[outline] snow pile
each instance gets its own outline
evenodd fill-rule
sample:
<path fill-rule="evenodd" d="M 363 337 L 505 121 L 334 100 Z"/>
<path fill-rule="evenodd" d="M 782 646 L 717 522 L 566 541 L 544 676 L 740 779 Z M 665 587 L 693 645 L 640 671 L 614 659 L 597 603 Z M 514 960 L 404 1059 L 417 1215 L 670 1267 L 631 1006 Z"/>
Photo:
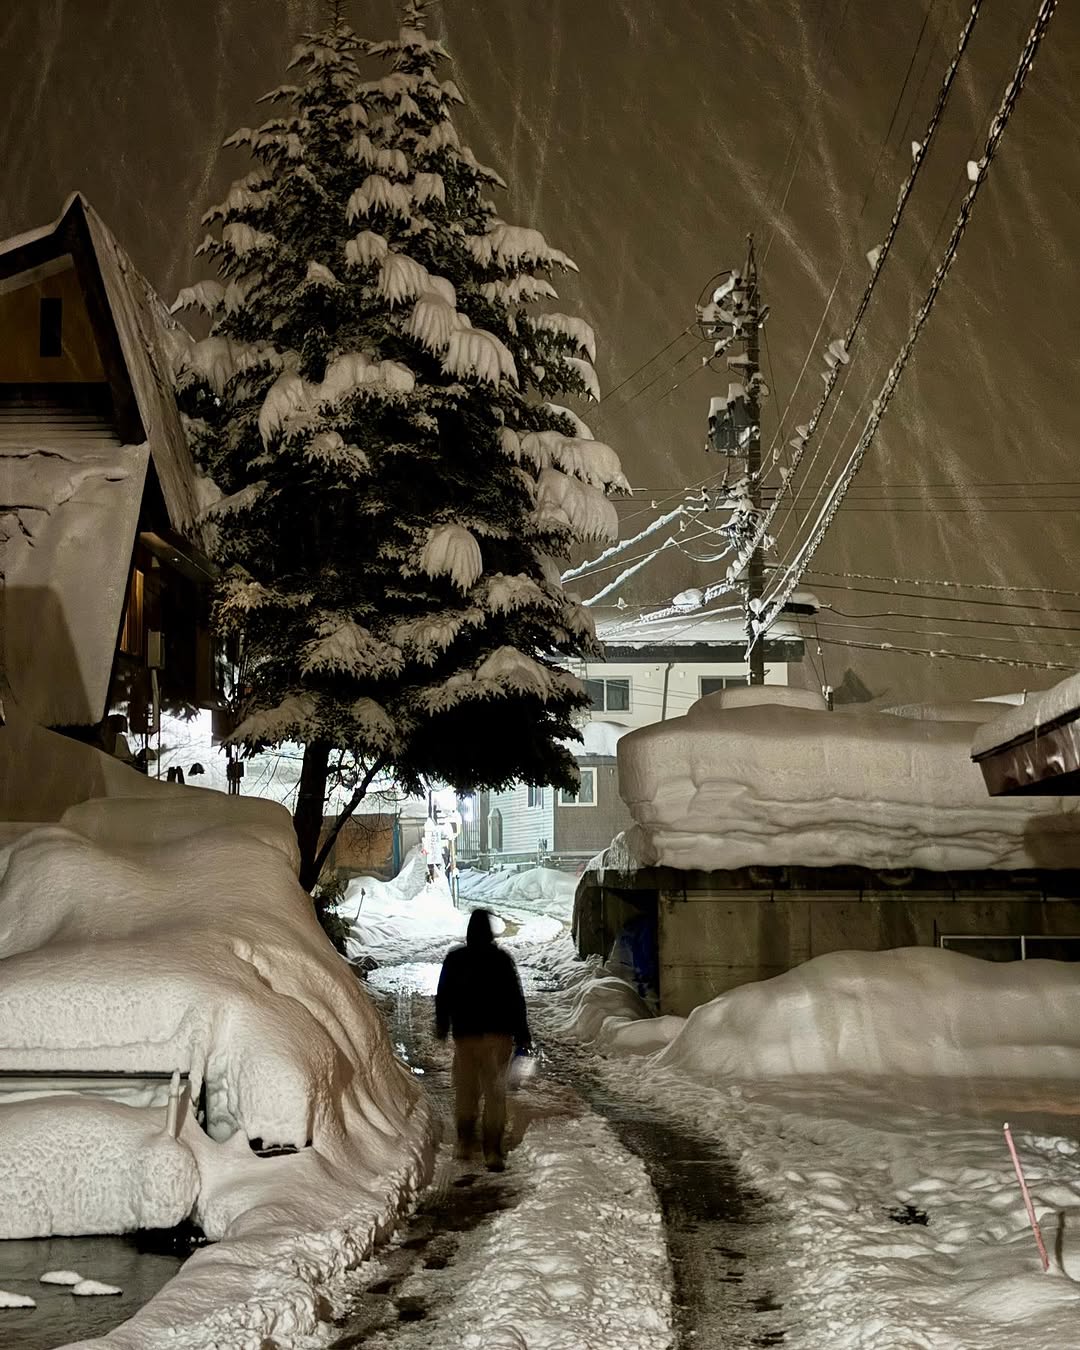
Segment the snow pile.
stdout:
<path fill-rule="evenodd" d="M 193 1217 L 218 1244 L 199 1251 L 164 1290 L 111 1340 L 129 1346 L 167 1327 L 185 1326 L 173 1345 L 240 1345 L 313 1333 L 318 1325 L 316 1284 L 360 1260 L 422 1179 L 429 1162 L 430 1115 L 410 1074 L 394 1057 L 381 1020 L 352 973 L 329 945 L 293 872 L 295 842 L 288 814 L 273 804 L 182 790 L 160 799 L 91 801 L 66 813 L 59 824 L 32 830 L 0 853 L 0 1066 L 14 1069 L 187 1070 L 193 1101 L 206 1088 L 206 1134 L 188 1111 L 176 1147 L 189 1149 L 200 1178 Z M 58 1136 L 42 1142 L 23 1191 L 61 1213 L 60 1177 L 46 1172 L 62 1145 Z M 121 1184 L 108 1155 L 97 1160 L 108 1205 L 139 1213 L 139 1197 L 115 1195 Z M 269 1158 L 255 1156 L 250 1141 L 295 1147 L 297 1153 Z M 26 1106 L 0 1107 L 11 1134 Z M 0 1222 L 11 1224 L 18 1214 L 3 1204 Z M 58 1131 L 66 1112 L 51 1111 Z M 179 1181 L 166 1186 L 181 1201 Z"/>
<path fill-rule="evenodd" d="M 426 863 L 419 850 L 411 850 L 397 876 L 390 883 L 366 876 L 350 881 L 340 912 L 353 924 L 347 947 L 349 958 L 369 957 L 381 965 L 441 961 L 449 945 L 464 938 L 470 911 L 478 906 L 493 910 L 495 935 L 503 934 L 506 921 L 516 928 L 506 941 L 515 947 L 548 942 L 564 931 L 572 912 L 575 877 L 550 868 L 531 868 L 522 872 L 462 870 L 458 878 L 459 899 L 456 906 L 443 871 L 437 868 L 434 879 L 428 882 Z"/>
<path fill-rule="evenodd" d="M 609 1056 L 597 1070 L 613 1089 L 657 1106 L 708 1137 L 738 1162 L 743 1178 L 771 1200 L 772 1231 L 761 1238 L 761 1275 L 782 1302 L 786 1344 L 797 1350 L 893 1350 L 900 1345 L 1013 1350 L 1020 1344 L 1047 1350 L 1074 1343 L 1080 1279 L 1080 1145 L 1077 1141 L 1076 1084 L 1080 1071 L 1080 969 L 1061 962 L 985 963 L 934 948 L 825 955 L 779 977 L 728 992 L 682 1019 L 632 1019 L 634 994 L 591 962 L 573 967 L 555 953 L 547 965 L 564 986 L 564 1022 L 550 1031 L 575 1034 Z M 1043 1275 L 1002 1131 L 1010 1120 L 1052 1261 L 1050 1275 Z M 621 1036 L 635 1027 L 669 1047 L 644 1060 Z"/>
<path fill-rule="evenodd" d="M 179 790 L 166 782 L 158 783 L 116 759 L 92 747 L 46 729 L 25 718 L 8 703 L 5 723 L 0 726 L 0 823 L 55 821 L 70 807 L 91 797 L 173 796 Z"/>
<path fill-rule="evenodd" d="M 492 905 L 506 910 L 511 908 L 526 917 L 532 914 L 546 916 L 566 922 L 570 922 L 577 879 L 574 875 L 551 868 L 533 867 L 519 872 L 462 870 L 458 879 L 459 896 L 471 906 Z"/>
<path fill-rule="evenodd" d="M 417 848 L 407 855 L 401 871 L 391 882 L 384 882 L 372 877 L 359 877 L 349 882 L 339 913 L 352 922 L 352 934 L 346 939 L 348 955 L 352 958 L 368 955 L 381 965 L 406 961 L 441 960 L 451 942 L 464 939 L 469 912 L 456 909 L 444 874 L 436 869 L 434 881 L 428 882 L 426 861 Z"/>
<path fill-rule="evenodd" d="M 1054 961 L 988 962 L 941 949 L 916 947 L 874 952 L 838 952 L 820 956 L 772 979 L 738 987 L 695 1009 L 657 1063 L 713 1078 L 721 1076 L 764 1078 L 795 1074 L 936 1075 L 951 1077 L 1080 1077 L 1080 966 Z"/>
<path fill-rule="evenodd" d="M 906 719 L 875 712 L 830 713 L 805 704 L 806 694 L 768 686 L 759 689 L 729 690 L 700 699 L 686 715 L 623 736 L 618 749 L 620 789 L 636 821 L 628 846 L 642 863 L 705 870 L 760 865 L 860 865 L 874 869 L 919 867 L 940 870 L 1080 866 L 1080 809 L 1074 801 L 1049 797 L 992 800 L 968 754 L 975 726 L 971 723 Z"/>
<path fill-rule="evenodd" d="M 167 1134 L 163 1109 L 139 1109 L 108 1101 L 92 1102 L 76 1096 L 59 1096 L 0 1106 L 0 1154 L 5 1162 L 0 1174 L 0 1233 L 9 1239 L 172 1228 L 192 1213 L 199 1189 L 198 1169 L 190 1149 Z"/>

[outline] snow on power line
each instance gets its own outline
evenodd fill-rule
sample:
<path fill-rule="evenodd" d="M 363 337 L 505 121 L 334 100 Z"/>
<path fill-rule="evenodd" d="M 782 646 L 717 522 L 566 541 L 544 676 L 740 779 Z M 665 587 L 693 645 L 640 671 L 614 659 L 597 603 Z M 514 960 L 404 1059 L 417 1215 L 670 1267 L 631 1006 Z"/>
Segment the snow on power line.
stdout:
<path fill-rule="evenodd" d="M 1017 65 L 988 131 L 977 176 L 966 193 L 945 250 L 906 340 L 890 369 L 868 417 L 862 434 L 819 513 L 811 534 L 784 569 L 784 579 L 773 588 L 754 627 L 758 636 L 765 633 L 801 580 L 848 490 L 874 437 L 920 334 L 952 265 L 973 210 L 975 201 L 1046 31 L 1055 11 L 1057 0 L 1042 0 L 1033 27 L 1021 52 Z"/>
<path fill-rule="evenodd" d="M 797 433 L 791 444 L 795 452 L 787 469 L 783 485 L 728 569 L 728 577 L 736 576 L 744 569 L 753 551 L 761 546 L 784 500 L 785 492 L 793 483 L 795 473 L 829 403 L 840 375 L 849 362 L 852 345 L 890 251 L 916 180 L 941 120 L 961 61 L 980 13 L 981 0 L 975 0 L 959 37 L 956 50 L 946 70 L 938 96 L 907 177 L 901 188 L 893 215 L 882 243 L 870 255 L 872 273 L 844 337 L 827 344 L 825 386 L 809 422 L 796 428 Z M 706 602 L 733 589 L 730 580 L 705 589 Z M 809 351 L 799 381 L 811 358 Z M 769 452 L 775 458 L 775 438 Z"/>

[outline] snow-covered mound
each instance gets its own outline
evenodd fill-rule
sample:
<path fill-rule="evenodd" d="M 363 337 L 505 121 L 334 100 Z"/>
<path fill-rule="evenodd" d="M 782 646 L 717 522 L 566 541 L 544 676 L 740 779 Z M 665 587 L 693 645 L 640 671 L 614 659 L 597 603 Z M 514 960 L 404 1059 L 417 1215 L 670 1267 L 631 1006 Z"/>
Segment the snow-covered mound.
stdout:
<path fill-rule="evenodd" d="M 519 872 L 462 869 L 459 879 L 459 896 L 472 905 L 503 905 L 570 922 L 577 878 L 569 873 L 550 868 L 533 867 Z"/>
<path fill-rule="evenodd" d="M 57 821 L 66 809 L 91 797 L 175 797 L 179 790 L 175 785 L 152 779 L 93 747 L 37 725 L 19 714 L 15 707 L 5 707 L 6 721 L 0 725 L 0 823 Z"/>
<path fill-rule="evenodd" d="M 427 1171 L 430 1115 L 412 1076 L 394 1057 L 382 1021 L 352 972 L 330 946 L 293 871 L 295 840 L 287 812 L 271 804 L 182 789 L 157 801 L 119 799 L 89 802 L 0 850 L 0 1066 L 14 1069 L 187 1070 L 195 1101 L 205 1085 L 207 1134 L 188 1111 L 179 1138 L 193 1156 L 200 1177 L 194 1217 L 219 1244 L 198 1253 L 137 1319 L 148 1328 L 199 1323 L 206 1335 L 196 1344 L 241 1345 L 240 1325 L 252 1336 L 308 1334 L 317 1327 L 315 1283 L 361 1258 Z M 294 1155 L 260 1159 L 250 1149 L 252 1141 L 296 1147 Z M 18 1208 L 0 1204 L 0 1232 L 18 1222 Z M 25 1180 L 27 1194 L 51 1181 L 41 1170 Z M 124 1184 L 123 1177 L 103 1172 L 102 1193 Z M 47 1169 L 59 1137 L 37 1155 Z M 0 1107 L 0 1119 L 26 1110 L 20 1105 Z"/>
<path fill-rule="evenodd" d="M 618 746 L 620 788 L 636 823 L 626 844 L 641 863 L 705 870 L 759 865 L 862 865 L 873 869 L 918 867 L 940 870 L 1079 866 L 1080 862 L 1080 804 L 1056 797 L 990 798 L 969 753 L 976 725 L 970 722 L 915 720 L 874 712 L 831 712 L 792 699 L 793 691 L 765 688 L 757 691 L 731 690 L 703 698 L 684 716 L 638 730 L 622 738 Z"/>
<path fill-rule="evenodd" d="M 469 912 L 456 908 L 443 872 L 437 871 L 433 881 L 428 882 L 426 864 L 420 850 L 411 850 L 397 876 L 387 883 L 368 876 L 351 880 L 339 912 L 352 921 L 352 934 L 345 940 L 349 957 L 370 956 L 381 965 L 404 961 L 441 959 L 450 944 L 464 937 Z"/>
<path fill-rule="evenodd" d="M 820 956 L 770 980 L 740 986 L 695 1009 L 655 1062 L 708 1078 L 843 1074 L 957 1077 L 1080 1078 L 1080 966 L 1043 960 L 1008 963 L 987 962 L 940 949 L 916 947 L 877 952 L 838 952 Z"/>
<path fill-rule="evenodd" d="M 141 1109 L 106 1101 L 89 1101 L 74 1095 L 25 1101 L 0 1108 L 0 1217 L 0 1232 L 5 1237 L 23 1238 L 172 1228 L 192 1213 L 199 1191 L 199 1173 L 192 1151 L 166 1133 L 163 1110 Z"/>

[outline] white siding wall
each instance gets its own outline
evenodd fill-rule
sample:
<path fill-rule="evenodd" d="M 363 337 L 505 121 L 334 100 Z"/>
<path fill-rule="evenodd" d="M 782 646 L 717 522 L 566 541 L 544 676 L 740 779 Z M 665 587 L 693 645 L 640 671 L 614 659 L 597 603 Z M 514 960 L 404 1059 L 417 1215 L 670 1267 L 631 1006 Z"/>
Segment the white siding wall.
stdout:
<path fill-rule="evenodd" d="M 667 663 L 622 662 L 614 661 L 609 663 L 593 662 L 575 668 L 574 673 L 585 679 L 630 679 L 630 709 L 626 711 L 595 711 L 591 716 L 633 729 L 661 721 L 664 710 L 664 677 Z M 673 664 L 668 677 L 666 719 L 682 716 L 700 696 L 700 681 L 702 677 L 746 678 L 746 664 L 735 662 L 677 662 Z M 767 684 L 787 685 L 790 669 L 786 663 L 770 662 L 766 664 L 765 680 Z"/>
<path fill-rule="evenodd" d="M 549 848 L 554 847 L 554 790 L 549 785 L 543 789 L 544 806 L 528 807 L 528 786 L 516 783 L 510 790 L 490 793 L 490 810 L 499 809 L 503 823 L 503 853 L 535 852 L 541 840 L 546 840 Z"/>

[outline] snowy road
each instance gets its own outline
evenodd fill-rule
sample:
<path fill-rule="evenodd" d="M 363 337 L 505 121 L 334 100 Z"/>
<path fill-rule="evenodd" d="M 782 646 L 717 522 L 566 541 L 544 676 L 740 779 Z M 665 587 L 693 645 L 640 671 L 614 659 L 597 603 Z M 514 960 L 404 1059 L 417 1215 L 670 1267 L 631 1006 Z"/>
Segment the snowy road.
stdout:
<path fill-rule="evenodd" d="M 379 1256 L 356 1273 L 351 1304 L 338 1321 L 340 1350 L 359 1345 L 406 1350 L 438 1344 L 619 1350 L 671 1346 L 748 1347 L 780 1344 L 784 1335 L 772 1291 L 755 1278 L 754 1256 L 765 1240 L 767 1211 L 761 1199 L 739 1186 L 734 1169 L 716 1146 L 660 1112 L 610 1088 L 592 1070 L 591 1056 L 543 1036 L 544 987 L 526 966 L 521 971 L 547 1053 L 540 1080 L 512 1101 L 509 1171 L 494 1177 L 453 1161 L 444 1143 L 435 1180 L 411 1220 Z M 385 1004 L 393 1038 L 424 1079 L 443 1116 L 449 1140 L 452 1109 L 448 1054 L 431 1039 L 431 995 L 438 966 L 414 963 L 375 971 L 373 983 L 392 995 Z M 622 1254 L 624 1242 L 641 1245 Z"/>
<path fill-rule="evenodd" d="M 573 1082 L 592 1107 L 608 1121 L 623 1144 L 645 1162 L 662 1210 L 668 1253 L 672 1264 L 676 1345 L 718 1350 L 741 1350 L 782 1344 L 785 1336 L 782 1308 L 757 1262 L 764 1246 L 775 1233 L 765 1200 L 748 1186 L 716 1143 L 654 1106 L 627 1099 L 589 1073 L 588 1056 L 579 1053 L 566 1065 Z"/>

